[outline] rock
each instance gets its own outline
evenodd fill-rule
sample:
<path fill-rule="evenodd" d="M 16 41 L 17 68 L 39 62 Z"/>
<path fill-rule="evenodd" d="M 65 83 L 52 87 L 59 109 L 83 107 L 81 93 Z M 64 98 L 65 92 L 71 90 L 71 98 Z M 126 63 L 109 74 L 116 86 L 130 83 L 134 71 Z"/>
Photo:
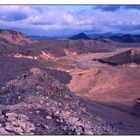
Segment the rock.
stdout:
<path fill-rule="evenodd" d="M 20 127 L 24 130 L 26 131 L 26 124 L 27 123 L 23 122 L 21 124 L 20 122 Z"/>
<path fill-rule="evenodd" d="M 76 122 L 80 119 L 75 117 L 71 117 L 67 119 L 69 120 L 69 122 L 74 124 Z"/>
<path fill-rule="evenodd" d="M 12 121 L 16 121 L 18 119 L 12 116 L 9 116 L 7 119 L 7 121 L 12 122 Z"/>
<path fill-rule="evenodd" d="M 16 127 L 15 129 L 15 133 L 16 132 L 21 135 L 23 134 L 23 130 L 19 127 Z"/>
<path fill-rule="evenodd" d="M 48 129 L 50 128 L 46 125 L 43 126 L 47 129 Z"/>
<path fill-rule="evenodd" d="M 56 122 L 60 122 L 60 120 L 58 119 L 56 119 Z"/>
<path fill-rule="evenodd" d="M 43 72 L 38 68 L 33 68 L 29 71 L 34 75 L 43 76 Z"/>
<path fill-rule="evenodd" d="M 40 100 L 40 104 L 43 104 L 45 102 L 42 100 Z"/>
<path fill-rule="evenodd" d="M 65 121 L 62 119 L 61 118 L 60 123 L 63 123 Z"/>
<path fill-rule="evenodd" d="M 76 129 L 76 125 L 72 125 L 69 127 L 69 131 L 70 130 L 74 131 Z"/>
<path fill-rule="evenodd" d="M 39 114 L 41 112 L 38 110 L 36 110 L 36 113 Z"/>
<path fill-rule="evenodd" d="M 85 134 L 88 135 L 93 135 L 93 132 L 89 130 L 85 130 Z"/>
<path fill-rule="evenodd" d="M 19 116 L 15 113 L 11 112 L 12 113 L 6 113 L 5 116 L 10 117 L 17 117 Z"/>
<path fill-rule="evenodd" d="M 74 124 L 78 126 L 84 126 L 84 123 L 83 122 L 78 120 L 79 121 L 75 121 Z"/>
<path fill-rule="evenodd" d="M 11 132 L 15 131 L 15 127 L 12 127 L 14 126 L 9 123 L 6 123 L 6 127 L 4 128 L 8 131 L 12 131 Z"/>
<path fill-rule="evenodd" d="M 0 119 L 2 119 L 4 117 L 1 113 L 0 115 Z"/>
<path fill-rule="evenodd" d="M 84 134 L 83 127 L 79 126 L 81 127 L 77 127 L 75 130 L 76 134 L 79 135 Z"/>
<path fill-rule="evenodd" d="M 2 127 L 0 127 L 0 135 L 13 135 L 7 131 Z"/>
<path fill-rule="evenodd" d="M 58 116 L 60 112 L 59 111 L 59 110 L 58 110 L 53 114 L 57 116 L 57 114 Z"/>
<path fill-rule="evenodd" d="M 0 124 L 3 125 L 4 125 L 7 120 L 4 118 L 4 116 L 0 117 Z"/>
<path fill-rule="evenodd" d="M 69 111 L 64 111 L 66 112 L 63 111 L 62 113 L 63 117 L 69 117 L 70 113 Z"/>
<path fill-rule="evenodd" d="M 12 125 L 15 127 L 19 127 L 19 121 L 15 120 L 16 121 L 12 121 L 11 124 Z"/>
<path fill-rule="evenodd" d="M 20 120 L 28 120 L 29 119 L 26 115 L 22 114 L 19 114 L 18 116 Z"/>
<path fill-rule="evenodd" d="M 66 131 L 67 129 L 66 125 L 64 128 L 63 126 L 63 130 Z"/>
<path fill-rule="evenodd" d="M 51 120 L 53 118 L 50 116 L 46 116 L 46 119 Z"/>
<path fill-rule="evenodd" d="M 24 122 L 20 124 L 21 129 L 22 129 L 26 132 L 30 132 L 36 129 L 35 128 L 35 127 L 33 123 L 28 122 Z"/>
<path fill-rule="evenodd" d="M 20 122 L 19 124 L 22 129 L 25 130 L 26 130 L 26 123 L 24 122 Z"/>
<path fill-rule="evenodd" d="M 7 109 L 6 110 L 2 110 L 1 112 L 3 116 L 4 115 L 11 110 Z"/>

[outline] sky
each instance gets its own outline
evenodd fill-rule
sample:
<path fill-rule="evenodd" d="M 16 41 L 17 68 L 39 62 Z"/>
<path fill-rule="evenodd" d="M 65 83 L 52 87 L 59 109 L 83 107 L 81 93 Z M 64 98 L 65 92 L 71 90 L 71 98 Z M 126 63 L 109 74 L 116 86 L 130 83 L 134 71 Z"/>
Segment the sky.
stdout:
<path fill-rule="evenodd" d="M 70 35 L 75 34 L 80 32 L 84 32 L 88 34 L 112 32 L 113 33 L 125 33 L 136 34 L 140 33 L 140 5 L 90 5 L 86 6 L 82 5 L 30 5 L 1 5 L 0 8 L 0 28 L 5 29 L 10 29 L 20 31 L 28 35 L 52 36 L 57 36 Z"/>

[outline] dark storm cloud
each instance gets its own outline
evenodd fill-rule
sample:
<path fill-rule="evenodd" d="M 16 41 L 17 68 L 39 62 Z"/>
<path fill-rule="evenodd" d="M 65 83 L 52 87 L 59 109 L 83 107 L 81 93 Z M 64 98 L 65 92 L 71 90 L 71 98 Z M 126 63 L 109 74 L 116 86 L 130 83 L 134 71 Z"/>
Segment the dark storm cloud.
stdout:
<path fill-rule="evenodd" d="M 126 5 L 128 6 L 123 6 L 124 9 L 135 9 L 140 10 L 140 5 Z"/>
<path fill-rule="evenodd" d="M 25 19 L 28 17 L 27 14 L 23 13 L 12 13 L 8 14 L 2 14 L 0 15 L 0 19 L 6 21 L 17 21 Z"/>
<path fill-rule="evenodd" d="M 140 30 L 140 25 L 139 24 L 137 25 L 130 25 L 132 26 L 128 25 L 119 25 L 121 26 L 117 25 L 113 27 L 115 27 L 122 31 L 127 31 L 131 32 Z"/>
<path fill-rule="evenodd" d="M 92 9 L 98 9 L 104 11 L 115 11 L 119 9 L 120 9 L 121 6 L 119 5 L 100 5 L 96 6 Z"/>
<path fill-rule="evenodd" d="M 135 9 L 140 10 L 140 5 L 98 5 L 92 8 L 94 9 L 98 9 L 104 11 L 111 11 L 109 12 L 113 11 L 111 12 L 119 10 L 120 8 L 127 9 Z"/>

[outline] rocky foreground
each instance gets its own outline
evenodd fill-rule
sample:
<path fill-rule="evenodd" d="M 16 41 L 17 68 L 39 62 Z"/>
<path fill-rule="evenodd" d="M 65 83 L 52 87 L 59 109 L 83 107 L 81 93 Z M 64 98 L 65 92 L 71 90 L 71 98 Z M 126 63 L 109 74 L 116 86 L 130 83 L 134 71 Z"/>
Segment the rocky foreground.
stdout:
<path fill-rule="evenodd" d="M 3 135 L 113 135 L 118 134 L 118 131 L 116 130 L 110 125 L 100 118 L 88 112 L 85 106 L 78 97 L 73 94 L 66 86 L 48 74 L 48 73 L 37 68 L 33 68 L 28 72 L 19 76 L 14 80 L 9 81 L 0 91 L 0 134 Z"/>

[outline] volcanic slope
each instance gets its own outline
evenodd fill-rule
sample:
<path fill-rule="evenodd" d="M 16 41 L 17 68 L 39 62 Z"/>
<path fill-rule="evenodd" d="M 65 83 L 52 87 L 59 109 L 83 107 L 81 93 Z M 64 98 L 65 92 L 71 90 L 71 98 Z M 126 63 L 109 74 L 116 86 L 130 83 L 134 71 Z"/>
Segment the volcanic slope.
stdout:
<path fill-rule="evenodd" d="M 19 76 L 14 80 L 9 81 L 0 91 L 0 109 L 1 113 L 0 118 L 1 116 L 0 127 L 0 134 L 13 135 L 72 135 L 100 135 L 102 134 L 107 135 L 116 134 L 118 133 L 112 126 L 107 124 L 104 120 L 88 112 L 84 104 L 80 101 L 78 97 L 73 94 L 66 86 L 58 81 L 58 80 L 51 76 L 46 72 L 38 68 L 31 68 L 30 71 Z"/>

